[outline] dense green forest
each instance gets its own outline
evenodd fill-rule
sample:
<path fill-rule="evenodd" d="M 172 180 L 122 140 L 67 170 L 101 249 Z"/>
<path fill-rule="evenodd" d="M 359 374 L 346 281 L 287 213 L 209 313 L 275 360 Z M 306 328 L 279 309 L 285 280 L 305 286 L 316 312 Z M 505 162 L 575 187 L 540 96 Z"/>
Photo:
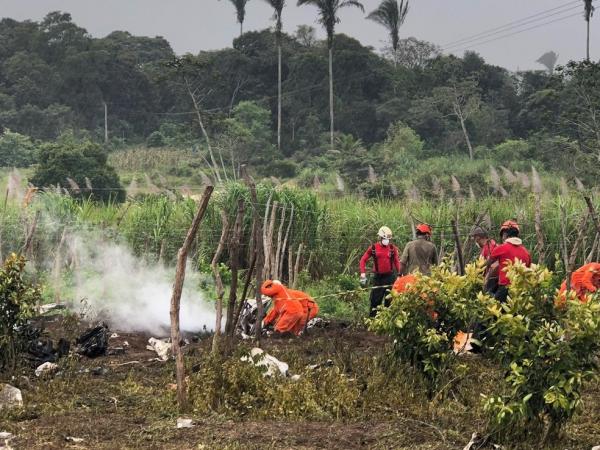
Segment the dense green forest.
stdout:
<path fill-rule="evenodd" d="M 247 32 L 234 39 L 231 48 L 178 57 L 164 38 L 137 37 L 120 30 L 96 39 L 72 21 L 69 13 L 51 12 L 40 22 L 3 19 L 0 25 L 0 125 L 4 131 L 0 166 L 25 166 L 38 161 L 39 147 L 66 135 L 103 144 L 106 152 L 134 145 L 190 150 L 199 155 L 187 170 L 203 167 L 208 175 L 219 178 L 219 171 L 236 171 L 240 164 L 247 163 L 259 174 L 283 178 L 298 177 L 304 185 L 330 180 L 333 174 L 349 188 L 380 196 L 409 190 L 413 184 L 421 189 L 446 183 L 451 188 L 450 174 L 477 193 L 491 164 L 522 172 L 534 165 L 544 174 L 559 169 L 566 180 L 595 184 L 600 151 L 600 65 L 593 62 L 570 63 L 563 67 L 515 73 L 486 63 L 480 55 L 467 51 L 462 58 L 442 54 L 435 45 L 412 38 L 401 39 L 393 59 L 389 51 L 379 52 L 346 35 L 335 35 L 333 46 L 336 147 L 329 147 L 328 42 L 317 40 L 314 28 L 302 25 L 294 35 L 282 34 L 282 125 L 280 149 L 277 144 L 278 83 L 277 32 L 269 30 Z M 105 144 L 105 104 L 108 118 L 108 139 Z"/>

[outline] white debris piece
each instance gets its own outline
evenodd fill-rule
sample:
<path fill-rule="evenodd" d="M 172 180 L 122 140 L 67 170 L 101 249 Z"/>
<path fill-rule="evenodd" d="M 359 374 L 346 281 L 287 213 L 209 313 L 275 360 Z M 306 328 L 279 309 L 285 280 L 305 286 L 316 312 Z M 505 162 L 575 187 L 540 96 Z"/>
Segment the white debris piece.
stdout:
<path fill-rule="evenodd" d="M 6 432 L 0 432 L 0 450 L 11 450 L 14 448 L 9 445 L 11 440 L 15 437 L 12 433 Z"/>
<path fill-rule="evenodd" d="M 122 345 L 125 349 L 126 348 L 130 346 L 131 345 L 127 342 L 129 341 L 124 341 Z"/>
<path fill-rule="evenodd" d="M 6 408 L 19 407 L 23 406 L 23 402 L 21 390 L 12 386 L 8 384 L 0 384 L 0 409 Z"/>
<path fill-rule="evenodd" d="M 596 446 L 592 447 L 592 449 L 590 450 L 600 450 L 600 445 Z"/>
<path fill-rule="evenodd" d="M 48 303 L 50 304 L 40 305 L 38 308 L 40 314 L 45 314 L 51 311 L 56 310 L 62 309 L 66 309 L 66 306 L 64 305 L 59 304 L 55 303 Z"/>
<path fill-rule="evenodd" d="M 120 336 L 116 333 L 112 333 L 110 337 L 112 339 L 117 338 Z"/>
<path fill-rule="evenodd" d="M 148 341 L 149 345 L 146 346 L 147 349 L 151 351 L 155 351 L 161 361 L 167 361 L 169 357 L 171 351 L 172 345 L 167 339 L 158 339 L 151 337 Z"/>
<path fill-rule="evenodd" d="M 270 377 L 279 372 L 282 376 L 287 377 L 289 368 L 288 364 L 279 360 L 271 355 L 264 352 L 262 349 L 255 347 L 250 352 L 250 356 L 243 356 L 240 360 L 252 362 L 257 366 L 267 368 L 267 370 L 264 374 L 265 377 Z"/>
<path fill-rule="evenodd" d="M 178 429 L 185 428 L 191 428 L 194 426 L 193 421 L 192 419 L 178 418 L 177 421 L 177 427 Z"/>
<path fill-rule="evenodd" d="M 45 362 L 36 368 L 35 373 L 36 376 L 39 377 L 43 375 L 49 375 L 57 371 L 58 369 L 58 365 L 54 363 L 50 362 Z"/>
<path fill-rule="evenodd" d="M 68 442 L 76 443 L 80 443 L 84 442 L 84 440 L 83 438 L 79 438 L 70 436 L 65 437 L 65 439 Z"/>

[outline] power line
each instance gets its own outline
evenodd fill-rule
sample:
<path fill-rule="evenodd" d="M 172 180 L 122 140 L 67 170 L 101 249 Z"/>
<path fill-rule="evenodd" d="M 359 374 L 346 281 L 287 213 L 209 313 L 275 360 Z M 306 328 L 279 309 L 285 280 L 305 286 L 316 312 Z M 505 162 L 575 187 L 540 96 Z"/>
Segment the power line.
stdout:
<path fill-rule="evenodd" d="M 507 34 L 491 39 L 473 43 L 473 44 L 462 46 L 453 49 L 451 50 L 455 52 L 462 49 L 466 49 L 475 47 L 510 37 L 532 30 L 546 26 L 554 23 L 572 18 L 581 14 L 578 12 L 576 13 L 562 17 L 527 28 Z"/>
<path fill-rule="evenodd" d="M 516 21 L 510 22 L 504 25 L 497 27 L 472 35 L 442 45 L 443 50 L 475 39 L 488 37 L 487 35 L 491 33 L 505 31 L 516 26 L 520 26 L 524 24 L 523 22 L 528 22 L 532 20 L 541 20 L 549 13 L 569 7 L 570 7 L 581 2 L 579 0 L 575 0 L 557 7 L 537 13 Z M 558 12 L 560 13 L 570 10 L 568 8 L 567 10 Z"/>

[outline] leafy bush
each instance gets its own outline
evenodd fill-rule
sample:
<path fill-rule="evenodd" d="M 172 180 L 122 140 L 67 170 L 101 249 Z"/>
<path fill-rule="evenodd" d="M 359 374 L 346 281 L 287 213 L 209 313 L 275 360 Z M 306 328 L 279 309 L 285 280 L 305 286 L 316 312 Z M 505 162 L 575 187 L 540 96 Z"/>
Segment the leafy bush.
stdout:
<path fill-rule="evenodd" d="M 71 135 L 66 135 L 56 142 L 46 144 L 41 147 L 39 157 L 39 164 L 31 181 L 35 186 L 46 187 L 53 185 L 70 186 L 70 194 L 79 197 L 87 197 L 92 196 L 94 199 L 124 201 L 126 192 L 122 189 L 119 178 L 115 170 L 107 162 L 107 153 L 98 145 L 88 140 L 78 141 Z M 86 185 L 91 184 L 91 189 Z M 74 184 L 68 180 L 74 180 Z"/>
<path fill-rule="evenodd" d="M 430 396 L 443 387 L 458 367 L 458 362 L 454 355 L 453 348 L 454 339 L 459 331 L 470 331 L 484 316 L 485 310 L 492 300 L 486 296 L 477 294 L 481 291 L 483 279 L 483 262 L 479 262 L 466 266 L 465 275 L 461 276 L 450 270 L 447 264 L 434 268 L 430 277 L 418 275 L 417 281 L 408 292 L 401 294 L 392 294 L 393 300 L 389 308 L 382 308 L 374 319 L 369 322 L 370 329 L 380 334 L 388 335 L 394 338 L 394 353 L 401 362 L 409 364 L 422 375 L 428 387 Z"/>
<path fill-rule="evenodd" d="M 146 141 L 146 145 L 151 148 L 163 147 L 165 144 L 165 138 L 161 132 L 159 131 L 154 131 L 147 137 Z"/>
<path fill-rule="evenodd" d="M 581 393 L 584 382 L 598 379 L 598 364 L 597 355 L 600 350 L 600 303 L 596 297 L 584 305 L 572 296 L 566 308 L 558 309 L 554 307 L 555 291 L 551 283 L 552 274 L 548 270 L 538 266 L 526 267 L 518 262 L 509 269 L 508 274 L 512 281 L 509 299 L 505 305 L 497 305 L 487 310 L 488 330 L 495 338 L 494 353 L 504 369 L 507 392 L 486 398 L 485 409 L 490 416 L 492 428 L 497 431 L 502 430 L 499 436 L 514 439 L 516 435 L 543 436 L 543 441 L 557 435 L 561 428 L 582 406 Z"/>
<path fill-rule="evenodd" d="M 26 167 L 34 163 L 35 159 L 35 146 L 29 137 L 18 133 L 14 133 L 9 130 L 5 130 L 0 136 L 0 167 Z"/>
<path fill-rule="evenodd" d="M 14 367 L 16 363 L 18 354 L 24 344 L 19 333 L 32 313 L 34 307 L 42 297 L 38 288 L 27 282 L 24 278 L 25 266 L 26 262 L 24 257 L 12 254 L 3 264 L 0 270 L 0 370 Z"/>

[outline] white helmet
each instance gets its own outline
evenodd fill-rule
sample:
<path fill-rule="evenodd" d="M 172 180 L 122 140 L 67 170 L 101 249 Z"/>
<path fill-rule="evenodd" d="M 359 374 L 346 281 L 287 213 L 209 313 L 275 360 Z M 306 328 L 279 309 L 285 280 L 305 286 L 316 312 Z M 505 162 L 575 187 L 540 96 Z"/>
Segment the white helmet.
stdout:
<path fill-rule="evenodd" d="M 392 232 L 390 228 L 386 226 L 382 226 L 379 230 L 378 232 L 378 236 L 383 239 L 391 239 L 392 237 Z"/>

